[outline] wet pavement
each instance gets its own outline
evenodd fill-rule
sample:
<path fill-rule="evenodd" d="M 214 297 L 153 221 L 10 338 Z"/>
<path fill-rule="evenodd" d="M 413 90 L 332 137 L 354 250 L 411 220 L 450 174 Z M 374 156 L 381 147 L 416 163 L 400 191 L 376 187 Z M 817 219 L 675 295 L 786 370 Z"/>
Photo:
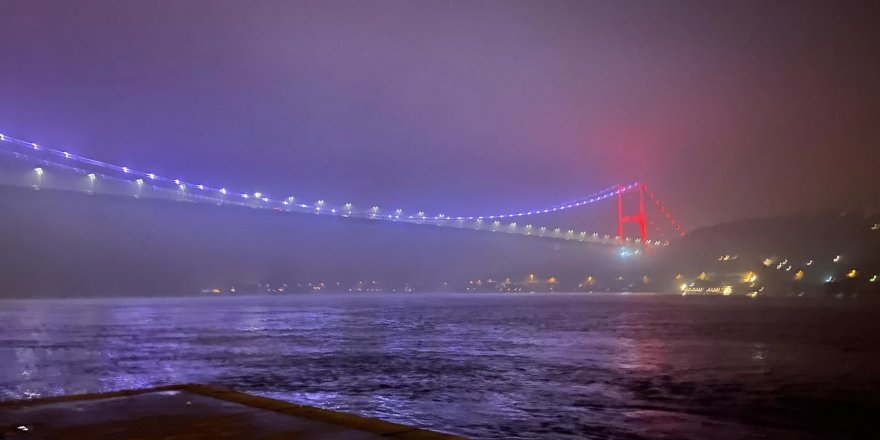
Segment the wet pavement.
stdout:
<path fill-rule="evenodd" d="M 214 387 L 195 385 L 185 385 L 144 390 L 74 396 L 0 403 L 0 439 L 170 439 L 183 440 L 206 439 L 349 439 L 353 440 L 382 439 L 450 439 L 455 437 L 402 425 L 258 397 Z"/>

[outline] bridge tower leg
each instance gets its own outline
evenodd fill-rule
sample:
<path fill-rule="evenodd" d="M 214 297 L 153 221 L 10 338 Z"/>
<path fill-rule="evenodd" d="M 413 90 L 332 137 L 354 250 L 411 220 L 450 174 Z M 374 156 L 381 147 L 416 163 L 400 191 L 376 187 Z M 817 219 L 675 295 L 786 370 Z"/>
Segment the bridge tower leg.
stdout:
<path fill-rule="evenodd" d="M 623 195 L 626 190 L 622 185 L 618 186 L 618 234 L 622 239 L 624 236 L 624 223 L 635 222 L 639 224 L 641 241 L 644 243 L 647 239 L 646 226 L 646 221 L 644 205 L 644 196 L 645 188 L 643 184 L 638 184 L 635 190 L 637 190 L 639 195 L 639 209 L 637 214 L 625 216 L 623 213 Z"/>

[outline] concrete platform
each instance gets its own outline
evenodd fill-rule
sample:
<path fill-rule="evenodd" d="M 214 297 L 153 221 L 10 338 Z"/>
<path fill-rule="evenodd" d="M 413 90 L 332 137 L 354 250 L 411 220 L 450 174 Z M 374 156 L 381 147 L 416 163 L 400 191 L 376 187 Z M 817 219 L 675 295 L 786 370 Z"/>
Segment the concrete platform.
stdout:
<path fill-rule="evenodd" d="M 255 396 L 206 385 L 177 385 L 156 388 L 96 394 L 73 395 L 31 400 L 0 402 L 0 439 L 132 439 L 167 439 L 184 440 L 207 439 L 370 439 L 431 440 L 462 438 L 454 436 L 392 423 Z"/>

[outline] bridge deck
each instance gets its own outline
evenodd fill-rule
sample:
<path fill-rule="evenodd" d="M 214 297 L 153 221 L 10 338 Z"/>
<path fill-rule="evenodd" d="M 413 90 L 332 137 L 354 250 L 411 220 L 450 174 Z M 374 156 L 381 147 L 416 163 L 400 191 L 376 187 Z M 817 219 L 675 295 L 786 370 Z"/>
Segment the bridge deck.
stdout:
<path fill-rule="evenodd" d="M 0 402 L 0 437 L 14 439 L 179 439 L 186 440 L 230 438 L 265 439 L 295 438 L 300 439 L 453 439 L 458 437 L 397 424 L 259 397 L 205 385 L 178 385 L 150 389 L 67 396 L 22 401 Z"/>

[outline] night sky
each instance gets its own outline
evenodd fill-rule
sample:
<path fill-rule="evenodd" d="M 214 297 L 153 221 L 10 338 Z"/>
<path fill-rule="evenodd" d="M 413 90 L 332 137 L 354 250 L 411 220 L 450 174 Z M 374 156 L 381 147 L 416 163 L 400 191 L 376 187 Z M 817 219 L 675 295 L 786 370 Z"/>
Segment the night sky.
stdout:
<path fill-rule="evenodd" d="M 2 1 L 0 9 L 0 132 L 134 168 L 206 183 L 286 196 L 469 215 L 541 206 L 578 197 L 613 184 L 641 180 L 650 183 L 687 229 L 740 218 L 826 209 L 877 209 L 880 159 L 880 13 L 872 2 L 754 2 L 372 1 L 329 2 L 211 1 Z"/>

